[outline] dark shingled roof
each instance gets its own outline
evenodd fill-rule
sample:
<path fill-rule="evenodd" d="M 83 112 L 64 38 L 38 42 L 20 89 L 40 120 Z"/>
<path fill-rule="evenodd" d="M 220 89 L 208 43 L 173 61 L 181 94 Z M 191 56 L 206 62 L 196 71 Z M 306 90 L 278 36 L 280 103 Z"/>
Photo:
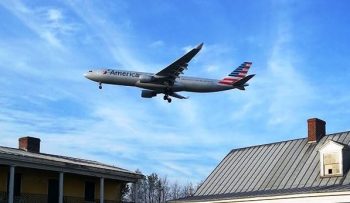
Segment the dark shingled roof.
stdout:
<path fill-rule="evenodd" d="M 320 178 L 319 154 L 318 150 L 325 144 L 327 140 L 332 140 L 349 147 L 350 139 L 350 132 L 343 132 L 324 136 L 318 143 L 308 143 L 307 138 L 293 140 L 244 148 L 236 149 L 232 150 L 220 163 L 208 177 L 192 197 L 186 198 L 186 200 L 195 200 L 233 199 L 253 197 L 303 193 L 337 191 L 350 190 L 350 173 L 346 171 L 343 177 L 332 177 Z M 349 159 L 350 157 L 344 157 L 344 159 Z"/>

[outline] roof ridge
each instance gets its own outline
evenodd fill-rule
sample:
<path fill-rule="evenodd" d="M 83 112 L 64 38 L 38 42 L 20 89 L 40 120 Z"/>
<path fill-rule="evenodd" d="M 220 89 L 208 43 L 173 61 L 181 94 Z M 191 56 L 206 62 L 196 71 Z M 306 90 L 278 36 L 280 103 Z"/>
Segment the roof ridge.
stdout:
<path fill-rule="evenodd" d="M 282 141 L 278 141 L 270 143 L 262 144 L 255 145 L 243 147 L 238 148 L 234 149 L 231 150 L 230 153 L 236 151 L 240 150 L 253 148 L 255 147 L 259 147 L 272 145 L 277 144 L 284 143 L 292 141 L 302 140 L 303 139 L 308 139 L 306 138 L 295 138 L 297 139 L 293 139 Z"/>
<path fill-rule="evenodd" d="M 305 138 L 298 138 L 282 141 L 278 141 L 270 143 L 254 145 L 250 146 L 243 147 L 232 149 L 229 154 L 235 151 L 246 149 L 257 147 L 267 146 L 277 144 L 284 143 L 292 141 L 296 141 L 304 139 L 307 139 L 307 137 L 303 137 Z M 334 136 L 345 133 L 350 133 L 350 129 L 349 131 L 345 131 L 333 133 L 327 134 L 324 136 Z"/>

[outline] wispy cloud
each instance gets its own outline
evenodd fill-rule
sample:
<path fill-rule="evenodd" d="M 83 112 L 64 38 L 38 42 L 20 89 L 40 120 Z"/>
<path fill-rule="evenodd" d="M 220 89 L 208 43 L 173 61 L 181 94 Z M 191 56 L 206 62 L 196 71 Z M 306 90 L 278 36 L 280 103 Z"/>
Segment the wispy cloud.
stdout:
<path fill-rule="evenodd" d="M 271 55 L 267 63 L 267 73 L 269 77 L 269 82 L 266 83 L 271 87 L 271 92 L 269 112 L 270 115 L 269 124 L 276 125 L 283 123 L 291 122 L 291 119 L 300 120 L 300 116 L 303 112 L 305 105 L 312 101 L 313 91 L 306 78 L 304 78 L 300 72 L 301 69 L 299 61 L 303 61 L 302 56 L 296 54 L 291 45 L 293 44 L 293 25 L 287 11 L 280 14 L 280 19 L 278 19 L 276 38 L 275 42 L 272 47 Z"/>
<path fill-rule="evenodd" d="M 137 51 L 130 49 L 133 45 L 128 37 L 128 26 L 117 24 L 113 21 L 108 18 L 108 12 L 110 12 L 106 7 L 105 10 L 99 10 L 97 5 L 93 5 L 91 2 L 87 3 L 83 3 L 82 1 L 69 1 L 65 3 L 70 6 L 70 8 L 86 23 L 84 24 L 88 26 L 88 30 L 93 32 L 97 36 L 101 42 L 103 42 L 108 51 L 115 60 L 124 67 L 135 68 L 139 70 L 145 70 L 147 64 L 144 64 L 138 60 Z M 119 20 L 119 22 L 131 22 L 126 17 L 121 15 L 122 16 L 118 16 L 124 20 Z M 119 31 L 124 28 L 123 32 Z"/>
<path fill-rule="evenodd" d="M 152 48 L 157 48 L 161 47 L 165 45 L 164 41 L 160 40 L 159 40 L 152 42 L 149 46 Z"/>
<path fill-rule="evenodd" d="M 77 26 L 71 23 L 66 22 L 63 14 L 61 10 L 57 8 L 49 8 L 43 7 L 35 8 L 31 8 L 22 3 L 21 1 L 16 0 L 14 1 L 3 1 L 1 5 L 7 9 L 22 21 L 25 25 L 39 36 L 54 47 L 61 49 L 65 48 L 64 47 L 61 40 L 60 41 L 59 35 L 63 35 L 68 34 L 74 31 Z"/>

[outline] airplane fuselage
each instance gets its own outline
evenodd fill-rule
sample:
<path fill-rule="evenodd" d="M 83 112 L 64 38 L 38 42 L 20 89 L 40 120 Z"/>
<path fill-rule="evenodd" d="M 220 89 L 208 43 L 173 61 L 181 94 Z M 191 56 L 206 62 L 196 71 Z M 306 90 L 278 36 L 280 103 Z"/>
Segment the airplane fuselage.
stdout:
<path fill-rule="evenodd" d="M 159 77 L 151 73 L 121 70 L 115 70 L 110 69 L 106 70 L 100 70 L 90 71 L 84 75 L 88 78 L 99 83 L 108 84 L 128 86 L 133 86 L 145 89 L 162 92 L 164 89 L 170 87 L 164 82 L 158 82 L 162 81 L 162 77 Z M 214 92 L 227 90 L 235 88 L 231 85 L 224 85 L 219 83 L 219 80 L 210 79 L 194 77 L 180 76 L 175 79 L 174 83 L 171 87 L 171 91 L 176 92 L 182 91 L 195 92 Z"/>
<path fill-rule="evenodd" d="M 171 103 L 171 97 L 181 99 L 185 99 L 189 98 L 176 93 L 182 91 L 206 93 L 207 92 L 215 92 L 233 89 L 245 90 L 245 87 L 248 86 L 247 81 L 254 77 L 254 74 L 246 76 L 252 63 L 247 61 L 243 63 L 229 74 L 220 80 L 192 77 L 180 76 L 187 67 L 192 58 L 201 50 L 203 43 L 194 48 L 172 63 L 156 73 L 149 73 L 123 70 L 101 69 L 93 71 L 91 69 L 88 73 L 84 74 L 85 77 L 91 80 L 99 83 L 99 89 L 102 89 L 102 84 L 108 84 L 139 87 L 139 88 L 145 89 L 141 91 L 141 97 L 146 98 L 151 98 L 156 96 L 159 94 L 164 94 L 163 99 Z"/>

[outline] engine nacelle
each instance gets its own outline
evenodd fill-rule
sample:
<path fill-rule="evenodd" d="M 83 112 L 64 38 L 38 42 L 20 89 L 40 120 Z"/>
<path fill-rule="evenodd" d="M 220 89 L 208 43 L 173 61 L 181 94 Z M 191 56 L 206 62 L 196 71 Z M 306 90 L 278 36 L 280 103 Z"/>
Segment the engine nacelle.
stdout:
<path fill-rule="evenodd" d="M 154 79 L 154 77 L 149 75 L 141 75 L 139 76 L 139 80 L 141 83 L 145 83 L 152 82 Z"/>
<path fill-rule="evenodd" d="M 156 96 L 158 94 L 156 92 L 148 90 L 142 90 L 141 97 L 146 98 L 151 98 Z"/>

